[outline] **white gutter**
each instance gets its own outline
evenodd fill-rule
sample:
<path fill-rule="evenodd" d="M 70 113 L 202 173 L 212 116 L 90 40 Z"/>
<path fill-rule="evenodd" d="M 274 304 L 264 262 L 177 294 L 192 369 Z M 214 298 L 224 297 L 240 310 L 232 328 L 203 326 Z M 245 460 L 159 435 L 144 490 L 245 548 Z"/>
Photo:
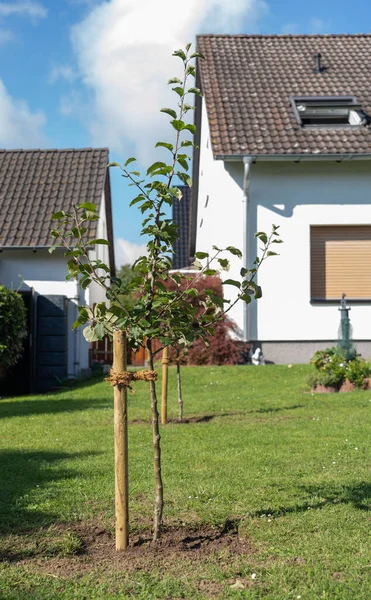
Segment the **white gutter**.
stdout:
<path fill-rule="evenodd" d="M 251 157 L 253 162 L 270 162 L 274 161 L 289 162 L 330 161 L 342 162 L 345 161 L 354 161 L 371 160 L 371 153 L 357 154 L 320 154 L 306 153 L 304 154 L 276 154 L 270 155 L 266 154 L 258 155 L 254 155 Z M 229 155 L 219 154 L 214 156 L 216 160 L 231 161 L 240 161 L 245 159 L 247 155 L 241 154 Z"/>
<path fill-rule="evenodd" d="M 244 168 L 243 191 L 243 258 L 243 267 L 248 270 L 251 266 L 250 237 L 249 235 L 250 225 L 250 197 L 249 193 L 251 172 L 251 167 L 253 160 L 253 156 L 244 156 L 243 159 Z M 251 335 L 251 313 L 250 304 L 243 303 L 243 337 L 245 342 L 250 341 Z"/>

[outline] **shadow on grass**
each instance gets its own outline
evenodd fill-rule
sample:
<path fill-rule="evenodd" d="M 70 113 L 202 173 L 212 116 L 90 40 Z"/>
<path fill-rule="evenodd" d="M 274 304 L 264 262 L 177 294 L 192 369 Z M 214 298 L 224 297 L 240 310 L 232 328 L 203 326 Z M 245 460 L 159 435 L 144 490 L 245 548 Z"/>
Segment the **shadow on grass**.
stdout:
<path fill-rule="evenodd" d="M 298 404 L 296 405 L 287 406 L 279 407 L 269 407 L 251 410 L 252 411 L 248 411 L 249 414 L 259 414 L 274 413 L 288 410 L 292 410 L 305 407 L 305 405 Z"/>
<path fill-rule="evenodd" d="M 24 416 L 53 413 L 78 411 L 85 410 L 92 408 L 98 409 L 110 406 L 108 399 L 96 397 L 74 398 L 73 395 L 67 397 L 59 398 L 61 392 L 47 396 L 33 396 L 32 399 L 10 398 L 0 400 L 0 418 L 8 418 L 20 416 Z"/>
<path fill-rule="evenodd" d="M 58 461 L 80 457 L 89 456 L 96 453 L 88 452 L 67 453 L 63 452 L 31 451 L 21 451 L 9 450 L 0 452 L 0 533 L 12 533 L 23 532 L 43 525 L 50 524 L 61 517 L 53 512 L 38 508 L 38 504 L 47 505 L 48 500 L 45 494 L 45 488 L 48 488 L 49 497 L 58 495 L 58 488 L 49 484 L 56 484 L 60 481 L 75 478 L 81 474 L 77 471 L 70 468 L 58 466 Z"/>
<path fill-rule="evenodd" d="M 302 408 L 305 405 L 294 405 L 278 408 L 266 408 L 251 410 L 223 412 L 215 412 L 215 413 L 184 418 L 180 421 L 175 418 L 169 418 L 167 421 L 168 424 L 176 424 L 181 425 L 203 423 L 207 423 L 217 418 L 224 417 L 246 416 L 252 414 L 265 414 L 274 413 Z M 137 419 L 129 422 L 133 424 L 150 422 L 148 420 L 143 420 Z"/>
<path fill-rule="evenodd" d="M 371 511 L 371 483 L 367 482 L 358 482 L 357 484 L 344 486 L 340 485 L 337 486 L 327 485 L 319 487 L 313 486 L 304 487 L 299 488 L 307 495 L 313 499 L 301 504 L 289 507 L 281 507 L 277 509 L 272 509 L 260 510 L 250 514 L 251 517 L 259 517 L 268 514 L 273 517 L 281 517 L 287 514 L 300 513 L 310 510 L 320 510 L 329 505 L 338 505 L 343 504 L 352 506 L 356 509 L 364 511 Z"/>

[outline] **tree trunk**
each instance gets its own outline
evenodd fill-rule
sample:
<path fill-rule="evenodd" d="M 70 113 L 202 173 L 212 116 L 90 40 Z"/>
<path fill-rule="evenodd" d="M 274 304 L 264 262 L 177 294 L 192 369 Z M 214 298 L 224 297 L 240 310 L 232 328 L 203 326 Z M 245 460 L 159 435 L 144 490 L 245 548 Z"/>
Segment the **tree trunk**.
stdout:
<path fill-rule="evenodd" d="M 180 360 L 178 355 L 176 362 L 177 378 L 178 401 L 178 415 L 179 421 L 182 421 L 183 417 L 183 404 L 181 386 Z"/>
<path fill-rule="evenodd" d="M 153 541 L 159 540 L 161 533 L 164 501 L 163 496 L 163 487 L 161 469 L 161 455 L 159 423 L 159 415 L 157 407 L 156 385 L 154 380 L 149 382 L 150 387 L 152 422 L 153 446 L 154 473 L 155 485 L 155 497 L 154 516 Z M 147 339 L 147 346 L 150 370 L 154 370 L 152 347 L 151 340 Z"/>
<path fill-rule="evenodd" d="M 115 457 L 115 501 L 116 523 L 116 550 L 121 551 L 127 548 L 129 540 L 129 520 L 128 497 L 128 430 L 127 407 L 127 388 L 124 386 L 114 386 L 114 435 Z M 113 370 L 118 372 L 125 371 L 127 367 L 126 354 L 126 336 L 124 332 L 120 331 L 115 331 L 113 337 Z"/>
<path fill-rule="evenodd" d="M 162 392 L 161 415 L 161 423 L 166 425 L 167 421 L 167 411 L 168 389 L 168 361 L 169 363 L 168 354 L 168 347 L 164 347 L 162 357 Z"/>

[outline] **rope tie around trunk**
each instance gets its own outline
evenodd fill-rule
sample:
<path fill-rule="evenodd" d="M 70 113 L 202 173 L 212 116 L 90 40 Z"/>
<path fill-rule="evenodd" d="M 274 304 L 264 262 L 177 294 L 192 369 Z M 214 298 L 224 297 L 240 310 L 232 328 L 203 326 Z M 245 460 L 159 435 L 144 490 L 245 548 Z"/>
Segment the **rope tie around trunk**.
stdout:
<path fill-rule="evenodd" d="M 131 390 L 132 393 L 135 393 L 130 384 L 133 381 L 157 381 L 157 372 L 150 370 L 142 370 L 134 372 L 124 371 L 115 371 L 111 368 L 109 377 L 105 378 L 105 381 L 109 382 L 112 386 L 125 387 Z"/>

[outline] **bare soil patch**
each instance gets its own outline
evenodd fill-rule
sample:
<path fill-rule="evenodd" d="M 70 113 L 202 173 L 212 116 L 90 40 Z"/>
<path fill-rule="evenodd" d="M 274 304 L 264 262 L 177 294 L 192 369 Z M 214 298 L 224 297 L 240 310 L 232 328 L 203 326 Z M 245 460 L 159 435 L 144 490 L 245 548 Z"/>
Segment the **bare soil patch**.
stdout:
<path fill-rule="evenodd" d="M 358 388 L 352 383 L 348 380 L 345 380 L 339 389 L 334 387 L 318 385 L 310 391 L 314 393 L 325 393 L 350 392 L 360 388 Z M 366 377 L 364 385 L 361 389 L 367 390 L 371 389 L 371 379 Z"/>
<path fill-rule="evenodd" d="M 114 535 L 98 525 L 90 523 L 78 523 L 69 525 L 59 524 L 48 530 L 47 538 L 55 537 L 71 534 L 78 537 L 81 542 L 79 554 L 70 556 L 50 556 L 37 552 L 31 556 L 22 558 L 14 552 L 13 556 L 9 552 L 2 558 L 24 566 L 28 566 L 55 576 L 68 578 L 87 573 L 93 569 L 116 570 L 128 572 L 142 570 L 149 571 L 157 568 L 169 570 L 180 567 L 182 563 L 198 561 L 211 556 L 225 556 L 248 555 L 253 552 L 249 541 L 238 536 L 238 522 L 227 521 L 223 527 L 215 528 L 209 526 L 191 527 L 166 527 L 160 540 L 153 542 L 150 535 L 132 535 L 128 549 L 124 552 L 116 552 Z"/>

